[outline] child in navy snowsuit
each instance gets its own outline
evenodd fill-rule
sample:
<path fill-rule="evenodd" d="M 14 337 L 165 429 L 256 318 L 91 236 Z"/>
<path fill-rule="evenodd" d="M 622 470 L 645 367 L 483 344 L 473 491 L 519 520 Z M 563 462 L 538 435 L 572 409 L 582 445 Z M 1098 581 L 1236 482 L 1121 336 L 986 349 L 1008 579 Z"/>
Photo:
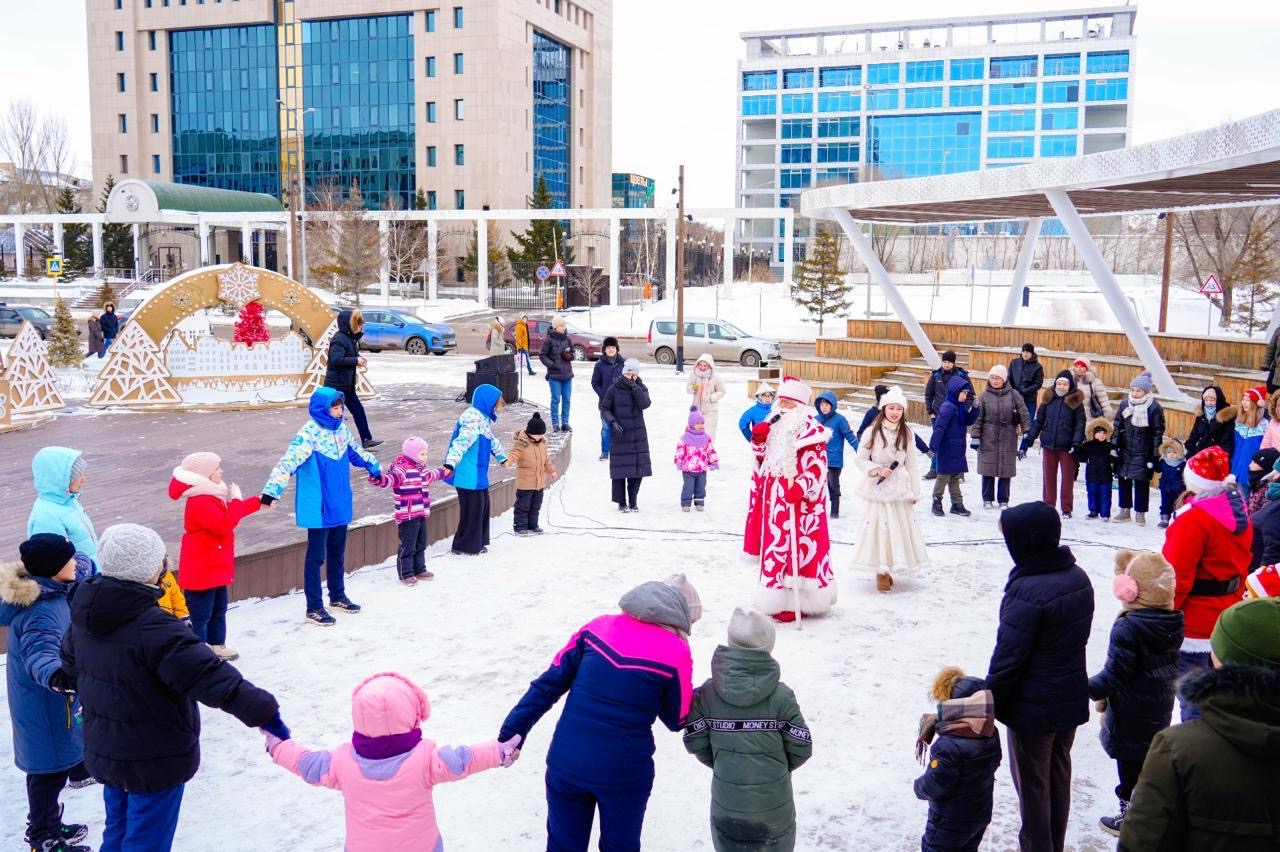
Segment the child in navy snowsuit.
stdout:
<path fill-rule="evenodd" d="M 1089 519 L 1101 518 L 1104 522 L 1110 522 L 1111 515 L 1113 478 L 1118 452 L 1111 440 L 1115 428 L 1106 417 L 1098 417 L 1089 421 L 1086 430 L 1087 439 L 1073 454 L 1076 462 L 1085 466 L 1085 472 Z"/>
<path fill-rule="evenodd" d="M 991 820 L 995 774 L 1003 756 L 995 725 L 993 695 L 982 678 L 966 676 L 958 667 L 946 667 L 934 678 L 932 698 L 938 702 L 936 713 L 926 714 L 922 719 L 916 748 L 917 758 L 922 760 L 925 748 L 929 747 L 926 772 L 913 783 L 916 796 L 929 802 L 928 818 L 921 844 L 923 852 L 977 851 Z"/>
<path fill-rule="evenodd" d="M 856 452 L 858 445 L 858 438 L 844 415 L 838 412 L 835 395 L 829 390 L 819 394 L 815 406 L 818 412 L 816 420 L 833 433 L 827 445 L 828 483 L 830 514 L 832 518 L 839 518 L 841 490 L 840 479 L 843 464 L 843 452 L 845 442 Z"/>
<path fill-rule="evenodd" d="M 1185 490 L 1184 476 L 1186 456 L 1185 444 L 1180 439 L 1168 437 L 1161 443 L 1158 470 L 1160 475 L 1159 486 L 1161 496 L 1159 528 L 1168 528 L 1177 500 Z"/>

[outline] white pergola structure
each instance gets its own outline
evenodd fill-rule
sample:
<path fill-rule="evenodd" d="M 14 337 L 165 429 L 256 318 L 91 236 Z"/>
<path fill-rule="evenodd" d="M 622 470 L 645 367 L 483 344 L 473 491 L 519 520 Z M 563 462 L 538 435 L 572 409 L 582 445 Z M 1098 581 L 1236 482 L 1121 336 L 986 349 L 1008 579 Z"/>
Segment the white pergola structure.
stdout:
<path fill-rule="evenodd" d="M 875 253 L 860 224 L 925 225 L 1021 220 L 1028 222 L 1001 322 L 1012 326 L 1043 219 L 1058 217 L 1139 357 L 1154 378 L 1157 388 L 1166 395 L 1182 397 L 1164 362 L 1085 225 L 1084 218 L 1233 206 L 1280 203 L 1280 109 L 1249 118 L 1198 132 L 1128 148 L 1067 159 L 1046 159 L 1010 168 L 913 179 L 843 185 L 805 191 L 801 196 L 801 215 L 837 221 L 923 355 L 934 369 L 941 363 L 939 355 Z"/>

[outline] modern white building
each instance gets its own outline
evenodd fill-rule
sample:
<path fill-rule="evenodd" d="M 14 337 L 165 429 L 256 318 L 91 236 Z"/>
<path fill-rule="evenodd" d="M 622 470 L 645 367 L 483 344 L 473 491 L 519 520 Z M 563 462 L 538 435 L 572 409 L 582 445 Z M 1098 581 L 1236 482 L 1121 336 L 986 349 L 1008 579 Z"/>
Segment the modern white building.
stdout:
<path fill-rule="evenodd" d="M 747 48 L 737 73 L 736 204 L 742 207 L 794 206 L 801 191 L 830 185 L 920 177 L 1019 165 L 1038 158 L 1069 157 L 1126 147 L 1131 138 L 1136 6 L 1117 5 L 1019 14 L 988 15 L 742 33 Z M 769 249 L 775 266 L 791 254 L 802 255 L 809 229 L 800 219 L 790 249 L 777 222 L 758 220 L 741 225 L 736 238 L 740 248 Z"/>

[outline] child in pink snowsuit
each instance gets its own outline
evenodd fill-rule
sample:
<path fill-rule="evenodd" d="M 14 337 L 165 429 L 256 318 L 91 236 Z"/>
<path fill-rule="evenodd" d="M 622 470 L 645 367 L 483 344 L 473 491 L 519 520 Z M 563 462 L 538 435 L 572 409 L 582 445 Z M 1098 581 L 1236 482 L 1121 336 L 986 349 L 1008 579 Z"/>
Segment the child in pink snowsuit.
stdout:
<path fill-rule="evenodd" d="M 380 852 L 387 850 L 443 852 L 444 846 L 437 823 L 432 793 L 435 784 L 460 780 L 474 773 L 512 764 L 519 755 L 519 734 L 504 743 L 494 740 L 470 746 L 441 746 L 423 737 L 420 726 L 431 714 L 427 693 L 407 678 L 397 673 L 376 673 L 363 681 L 353 690 L 352 709 L 354 732 L 351 741 L 327 751 L 312 751 L 292 740 L 281 740 L 266 731 L 267 750 L 274 761 L 312 784 L 342 791 L 346 816 L 345 852 Z"/>
<path fill-rule="evenodd" d="M 674 463 L 684 476 L 681 497 L 682 511 L 689 512 L 691 504 L 700 512 L 704 510 L 707 472 L 719 469 L 719 459 L 710 435 L 706 433 L 704 415 L 695 407 L 691 407 L 686 430 L 677 445 Z"/>

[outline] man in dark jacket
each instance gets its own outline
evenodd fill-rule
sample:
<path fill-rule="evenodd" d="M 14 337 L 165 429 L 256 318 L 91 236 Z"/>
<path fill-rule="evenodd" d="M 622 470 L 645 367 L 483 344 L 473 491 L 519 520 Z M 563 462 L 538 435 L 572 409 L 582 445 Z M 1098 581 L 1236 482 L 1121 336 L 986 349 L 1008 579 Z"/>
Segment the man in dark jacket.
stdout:
<path fill-rule="evenodd" d="M 552 432 L 572 432 L 569 419 L 572 386 L 574 349 L 568 333 L 566 321 L 557 317 L 552 323 L 552 327 L 543 339 L 539 355 L 540 360 L 546 369 L 546 377 L 550 390 L 551 401 L 550 405 L 551 427 Z"/>
<path fill-rule="evenodd" d="M 356 425 L 364 449 L 371 449 L 383 443 L 372 438 L 365 411 L 356 393 L 357 369 L 366 365 L 366 359 L 359 354 L 359 341 L 363 335 L 364 322 L 360 309 L 343 309 L 338 316 L 338 328 L 329 345 L 328 358 L 324 386 L 340 391 L 344 394 L 346 405 Z"/>
<path fill-rule="evenodd" d="M 1280 598 L 1270 597 L 1243 600 L 1222 613 L 1210 637 L 1214 667 L 1185 677 L 1179 685 L 1180 696 L 1198 707 L 1202 718 L 1167 728 L 1155 736 L 1122 826 L 1118 848 L 1122 852 L 1274 852 L 1280 837 L 1280 813 L 1276 805 L 1280 781 L 1280 626 Z"/>
<path fill-rule="evenodd" d="M 1070 807 L 1071 785 L 1071 749 L 1077 727 L 1089 718 L 1088 677 L 1085 652 L 1094 610 L 1093 587 L 1068 547 L 1059 546 L 1061 525 L 1057 512 L 1041 501 L 1019 505 L 1001 513 L 999 524 L 1014 564 L 1001 601 L 997 639 L 986 680 L 995 697 L 996 718 L 1007 726 L 1010 767 L 1021 810 L 1020 849 L 1026 852 L 1062 852 Z"/>
<path fill-rule="evenodd" d="M 1011 360 L 1008 366 L 1010 387 L 1016 392 L 1021 393 L 1028 410 L 1028 419 L 1032 422 L 1035 418 L 1038 397 L 1044 382 L 1044 369 L 1037 357 L 1034 345 L 1028 342 L 1023 345 L 1019 356 Z"/>
<path fill-rule="evenodd" d="M 956 366 L 957 357 L 955 352 L 948 350 L 941 355 L 941 367 L 931 373 L 925 384 L 925 406 L 930 418 L 930 423 L 933 423 L 947 398 L 948 384 L 954 376 L 958 375 L 968 380 L 968 372 Z M 924 478 L 928 480 L 937 479 L 937 458 L 931 458 L 930 468 Z"/>
<path fill-rule="evenodd" d="M 101 354 L 105 355 L 119 333 L 119 320 L 116 310 L 116 306 L 112 303 L 107 303 L 104 307 L 103 312 L 98 321 L 100 326 L 103 339 Z"/>
<path fill-rule="evenodd" d="M 603 342 L 601 358 L 595 363 L 591 379 L 591 385 L 599 401 L 603 399 L 606 392 L 622 374 L 624 361 L 621 355 L 618 340 L 614 337 L 606 337 Z M 612 441 L 612 430 L 601 414 L 601 449 L 600 460 L 609 460 Z"/>
<path fill-rule="evenodd" d="M 182 622 L 156 604 L 162 593 L 156 583 L 166 566 L 164 543 L 153 530 L 134 524 L 118 524 L 103 531 L 98 548 L 99 574 L 79 584 L 71 605 L 71 627 L 63 641 L 63 670 L 77 690 L 83 707 L 85 765 L 104 785 L 106 820 L 102 849 L 168 850 L 172 844 L 185 783 L 193 778 L 199 766 L 200 719 L 196 701 L 229 713 L 250 727 L 262 727 L 285 740 L 289 733 L 280 718 L 275 697 L 247 681 L 233 666 L 222 660 Z"/>

